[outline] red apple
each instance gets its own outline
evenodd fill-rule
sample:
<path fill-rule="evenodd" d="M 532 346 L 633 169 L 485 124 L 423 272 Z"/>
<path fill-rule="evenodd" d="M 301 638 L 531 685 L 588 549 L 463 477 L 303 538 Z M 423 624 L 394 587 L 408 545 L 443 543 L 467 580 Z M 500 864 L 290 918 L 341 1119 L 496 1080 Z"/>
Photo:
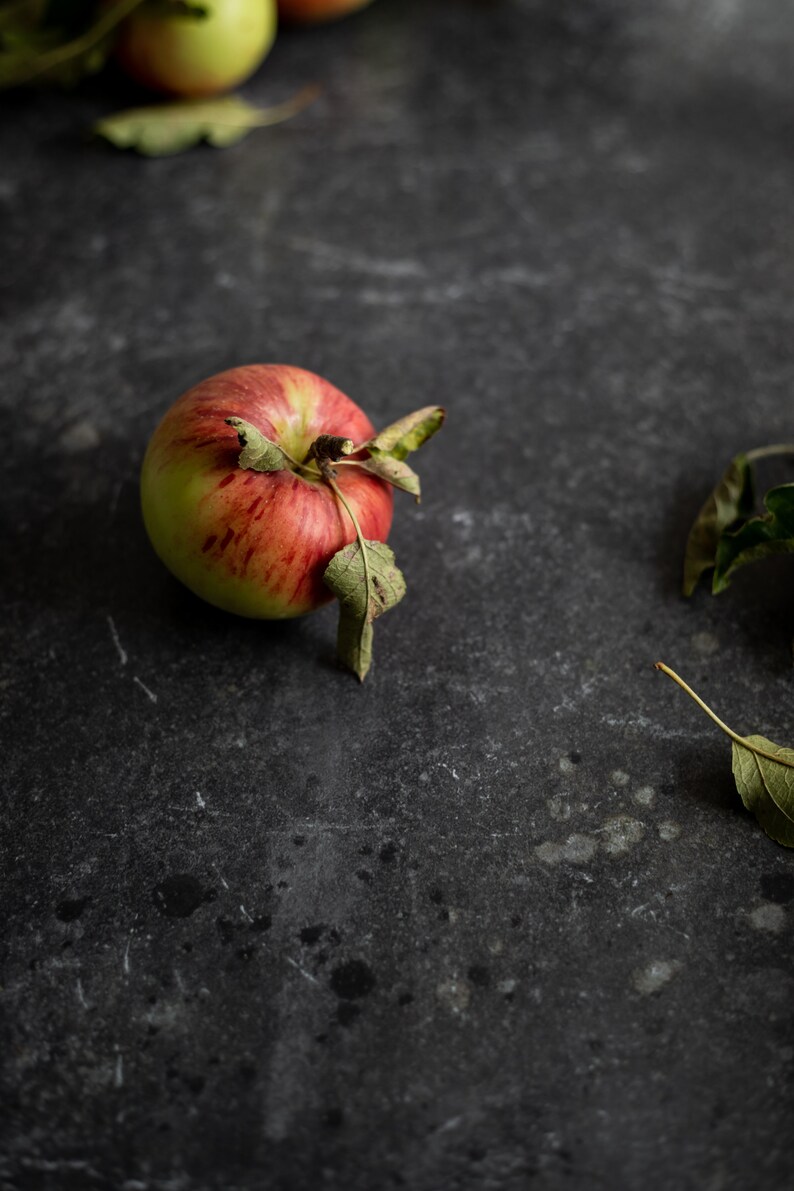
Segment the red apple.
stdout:
<path fill-rule="evenodd" d="M 301 465 L 318 436 L 328 434 L 362 443 L 373 437 L 374 427 L 360 408 L 327 381 L 300 368 L 282 365 L 252 365 L 230 369 L 202 382 L 177 399 L 153 434 L 142 467 L 141 492 L 144 523 L 155 550 L 170 571 L 197 595 L 222 609 L 252 618 L 286 618 L 308 613 L 333 598 L 322 576 L 333 554 L 356 538 L 352 520 L 330 487 L 319 475 L 308 474 L 299 466 L 271 472 L 241 469 L 239 433 L 225 421 L 234 417 L 252 425 Z M 385 541 L 392 523 L 393 488 L 359 467 L 339 467 L 334 478 L 360 524 L 364 538 Z"/>
<path fill-rule="evenodd" d="M 371 0 L 278 0 L 278 9 L 279 17 L 285 21 L 305 24 L 314 23 L 319 23 L 335 19 L 362 8 L 371 2 Z"/>
<path fill-rule="evenodd" d="M 270 50 L 276 35 L 277 13 L 275 0 L 201 0 L 206 15 L 196 17 L 180 12 L 169 13 L 164 2 L 150 8 L 144 3 L 121 24 L 115 56 L 123 70 L 136 81 L 151 89 L 189 98 L 212 96 L 232 89 L 254 72 Z"/>

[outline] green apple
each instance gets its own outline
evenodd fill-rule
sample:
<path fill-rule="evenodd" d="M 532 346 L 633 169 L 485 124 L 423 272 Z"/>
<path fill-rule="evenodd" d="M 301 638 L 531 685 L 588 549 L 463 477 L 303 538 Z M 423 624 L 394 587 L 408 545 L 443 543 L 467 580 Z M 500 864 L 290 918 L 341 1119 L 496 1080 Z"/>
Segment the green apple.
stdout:
<path fill-rule="evenodd" d="M 136 81 L 153 90 L 188 98 L 208 97 L 231 90 L 252 74 L 265 58 L 275 39 L 277 24 L 276 0 L 199 0 L 189 0 L 186 8 L 173 4 L 171 13 L 167 0 L 141 4 L 121 25 L 116 50 L 117 59 L 122 69 Z M 190 4 L 197 10 L 191 13 Z"/>

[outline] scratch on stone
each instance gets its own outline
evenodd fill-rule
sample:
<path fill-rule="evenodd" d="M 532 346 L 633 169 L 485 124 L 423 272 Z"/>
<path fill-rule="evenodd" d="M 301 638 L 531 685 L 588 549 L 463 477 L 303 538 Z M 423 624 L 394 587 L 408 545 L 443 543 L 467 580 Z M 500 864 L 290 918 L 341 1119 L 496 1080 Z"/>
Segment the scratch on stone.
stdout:
<path fill-rule="evenodd" d="M 134 676 L 133 681 L 141 688 L 152 703 L 156 704 L 158 700 L 157 695 L 152 692 L 151 689 L 146 686 L 138 676 Z"/>
<path fill-rule="evenodd" d="M 197 805 L 200 809 L 204 809 L 206 807 L 206 803 L 200 792 L 196 791 L 195 793 L 196 797 Z"/>
<path fill-rule="evenodd" d="M 224 889 L 229 890 L 230 886 L 225 879 L 216 866 L 212 866 L 214 867 L 220 881 L 224 888 Z"/>
<path fill-rule="evenodd" d="M 123 666 L 127 664 L 128 658 L 127 653 L 121 645 L 118 633 L 112 616 L 108 615 L 107 620 L 110 630 L 112 639 L 118 653 L 120 664 Z"/>
<path fill-rule="evenodd" d="M 253 922 L 254 920 L 247 910 L 244 905 L 240 904 L 239 908 L 241 913 L 249 922 Z"/>
<path fill-rule="evenodd" d="M 115 517 L 121 492 L 123 487 L 123 481 L 119 481 L 114 487 L 111 499 L 109 510 L 111 520 Z"/>
<path fill-rule="evenodd" d="M 120 1088 L 124 1085 L 123 1064 L 123 1057 L 121 1053 L 118 1053 L 116 1060 L 114 1078 L 114 1084 L 116 1088 Z"/>
<path fill-rule="evenodd" d="M 286 958 L 288 963 L 292 966 L 303 976 L 310 982 L 316 986 L 318 983 L 317 979 L 292 958 L 288 956 Z"/>
<path fill-rule="evenodd" d="M 187 993 L 187 989 L 182 978 L 181 974 L 175 966 L 173 971 L 175 982 L 180 993 L 184 995 Z"/>
<path fill-rule="evenodd" d="M 129 975 L 131 971 L 130 956 L 130 950 L 132 938 L 132 932 L 131 930 L 129 936 L 125 950 L 123 960 L 123 971 L 125 975 Z"/>
<path fill-rule="evenodd" d="M 439 1134 L 451 1131 L 459 1127 L 464 1120 L 464 1116 L 456 1116 L 450 1118 L 437 1128 L 437 1133 Z"/>
<path fill-rule="evenodd" d="M 76 991 L 78 999 L 82 1007 L 87 1010 L 91 1008 L 91 1006 L 85 996 L 81 980 L 78 976 L 76 983 Z"/>

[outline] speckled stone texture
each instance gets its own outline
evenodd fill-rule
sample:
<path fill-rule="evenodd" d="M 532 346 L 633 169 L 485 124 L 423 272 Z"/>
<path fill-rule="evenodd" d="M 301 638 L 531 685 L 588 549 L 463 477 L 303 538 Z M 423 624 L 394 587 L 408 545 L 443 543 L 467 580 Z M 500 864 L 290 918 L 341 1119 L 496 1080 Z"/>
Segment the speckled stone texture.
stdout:
<path fill-rule="evenodd" d="M 792 561 L 747 569 L 724 596 L 679 597 L 681 553 L 691 517 L 736 450 L 791 438 L 794 371 L 794 12 L 778 0 L 479 0 L 379 0 L 357 16 L 320 30 L 285 33 L 245 95 L 267 105 L 316 80 L 324 96 L 309 112 L 231 148 L 148 162 L 84 138 L 95 118 L 141 98 L 120 80 L 104 76 L 68 96 L 38 92 L 4 97 L 0 152 L 3 458 L 2 797 L 2 1191 L 603 1191 L 775 1191 L 791 1184 L 794 856 L 768 840 L 738 803 L 725 738 L 650 664 L 659 657 L 680 670 L 733 726 L 794 745 Z M 376 663 L 363 688 L 333 665 L 334 609 L 288 625 L 244 623 L 200 605 L 167 576 L 146 543 L 137 506 L 137 470 L 149 434 L 169 402 L 202 376 L 255 360 L 295 362 L 329 377 L 382 425 L 419 404 L 444 402 L 449 425 L 420 458 L 425 502 L 400 499 L 391 541 L 409 582 L 408 598 L 376 627 Z"/>

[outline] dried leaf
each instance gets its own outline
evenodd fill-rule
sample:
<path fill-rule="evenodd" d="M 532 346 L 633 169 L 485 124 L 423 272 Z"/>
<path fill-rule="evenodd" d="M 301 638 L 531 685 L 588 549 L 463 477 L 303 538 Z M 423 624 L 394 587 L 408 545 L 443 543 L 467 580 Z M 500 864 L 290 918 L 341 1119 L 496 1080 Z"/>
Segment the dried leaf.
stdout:
<path fill-rule="evenodd" d="M 722 591 L 728 586 L 734 571 L 745 564 L 777 554 L 794 552 L 794 484 L 789 483 L 770 489 L 764 497 L 765 515 L 751 518 L 733 532 L 722 533 L 717 549 L 713 585 L 713 592 Z"/>
<path fill-rule="evenodd" d="M 753 813 L 764 830 L 772 839 L 788 847 L 794 847 L 794 750 L 779 746 L 759 735 L 742 737 L 727 726 L 673 670 L 660 662 L 655 666 L 675 681 L 732 741 L 732 769 L 738 791 L 746 808 Z"/>
<path fill-rule="evenodd" d="M 237 431 L 239 443 L 242 449 L 239 458 L 239 466 L 244 469 L 249 469 L 262 472 L 284 471 L 290 464 L 285 454 L 277 444 L 267 438 L 254 426 L 240 418 L 230 417 L 224 420 Z"/>
<path fill-rule="evenodd" d="M 385 455 L 400 461 L 404 460 L 408 454 L 422 446 L 430 437 L 440 429 L 445 417 L 445 409 L 435 406 L 429 406 L 413 412 L 381 431 L 363 446 L 374 456 Z"/>
<path fill-rule="evenodd" d="M 692 594 L 704 572 L 716 566 L 718 548 L 723 531 L 739 519 L 751 515 L 753 508 L 753 478 L 750 463 L 743 453 L 735 457 L 701 509 L 690 531 L 685 551 L 683 591 L 687 597 Z"/>
<path fill-rule="evenodd" d="M 339 659 L 363 681 L 370 667 L 372 656 L 373 620 L 396 605 L 404 596 L 406 589 L 405 579 L 396 565 L 393 552 L 384 542 L 363 540 L 354 542 L 344 547 L 334 555 L 325 571 L 324 580 L 341 604 L 337 643 Z"/>
<path fill-rule="evenodd" d="M 316 98 L 319 89 L 313 87 L 305 89 L 291 100 L 281 105 L 263 109 L 254 107 L 238 96 L 209 99 L 185 100 L 127 110 L 106 118 L 95 125 L 94 132 L 120 149 L 133 149 L 144 155 L 154 157 L 178 154 L 204 141 L 215 147 L 228 147 L 239 142 L 254 129 L 280 123 L 294 116 Z"/>
<path fill-rule="evenodd" d="M 419 504 L 421 496 L 420 479 L 416 472 L 406 463 L 387 455 L 376 455 L 360 461 L 354 461 L 355 465 L 376 475 L 396 487 L 413 495 Z"/>

